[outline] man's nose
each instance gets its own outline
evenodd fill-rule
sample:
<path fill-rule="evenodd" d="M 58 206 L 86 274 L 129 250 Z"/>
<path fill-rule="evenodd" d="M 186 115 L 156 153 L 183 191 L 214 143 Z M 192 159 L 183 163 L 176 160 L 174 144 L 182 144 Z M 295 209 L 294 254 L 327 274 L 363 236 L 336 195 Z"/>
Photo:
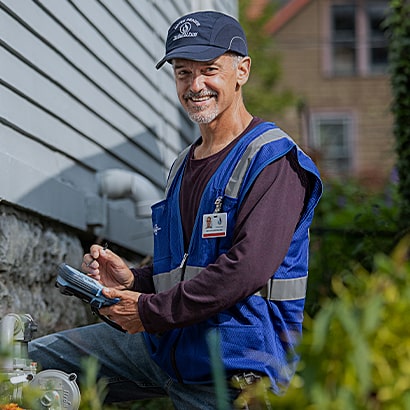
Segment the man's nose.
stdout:
<path fill-rule="evenodd" d="M 201 74 L 197 74 L 199 75 L 194 75 L 192 76 L 191 87 L 190 87 L 193 92 L 197 92 L 201 91 L 204 87 L 204 76 Z"/>

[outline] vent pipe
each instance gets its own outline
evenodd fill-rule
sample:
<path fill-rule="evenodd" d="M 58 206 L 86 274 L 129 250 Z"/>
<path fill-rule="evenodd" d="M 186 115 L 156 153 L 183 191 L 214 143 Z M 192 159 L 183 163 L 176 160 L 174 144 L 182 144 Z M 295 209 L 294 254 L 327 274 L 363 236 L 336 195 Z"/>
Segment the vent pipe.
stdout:
<path fill-rule="evenodd" d="M 109 169 L 96 173 L 98 189 L 100 195 L 109 199 L 122 199 L 129 198 L 134 202 L 136 214 L 139 217 L 151 217 L 151 205 L 156 202 L 160 201 L 162 198 L 162 194 L 148 179 L 137 173 L 119 169 Z"/>

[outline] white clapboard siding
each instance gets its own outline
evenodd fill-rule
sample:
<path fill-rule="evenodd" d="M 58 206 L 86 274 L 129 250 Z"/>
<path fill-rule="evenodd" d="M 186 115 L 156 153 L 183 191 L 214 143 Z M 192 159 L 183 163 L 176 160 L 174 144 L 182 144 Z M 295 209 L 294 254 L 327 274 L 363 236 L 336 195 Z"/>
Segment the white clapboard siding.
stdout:
<path fill-rule="evenodd" d="M 237 6 L 233 0 L 0 0 L 0 200 L 36 213 L 82 232 L 90 231 L 130 250 L 144 255 L 152 252 L 150 218 L 138 216 L 132 199 L 105 199 L 98 192 L 97 173 L 109 169 L 121 169 L 142 177 L 158 195 L 153 201 L 161 198 L 168 170 L 178 153 L 198 136 L 197 130 L 180 107 L 176 94 L 171 67 L 167 64 L 159 72 L 155 68 L 156 62 L 162 58 L 167 30 L 170 24 L 182 14 L 199 9 L 217 9 L 236 16 Z"/>

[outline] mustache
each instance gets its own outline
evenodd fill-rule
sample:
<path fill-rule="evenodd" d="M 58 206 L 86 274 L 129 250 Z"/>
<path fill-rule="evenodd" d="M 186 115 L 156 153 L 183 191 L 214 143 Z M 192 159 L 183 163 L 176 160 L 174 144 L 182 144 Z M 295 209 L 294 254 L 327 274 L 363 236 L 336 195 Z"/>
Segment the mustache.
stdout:
<path fill-rule="evenodd" d="M 189 91 L 183 95 L 184 99 L 199 98 L 206 97 L 210 97 L 217 96 L 217 94 L 215 91 L 211 90 L 202 90 L 199 92 L 194 92 L 191 90 Z"/>

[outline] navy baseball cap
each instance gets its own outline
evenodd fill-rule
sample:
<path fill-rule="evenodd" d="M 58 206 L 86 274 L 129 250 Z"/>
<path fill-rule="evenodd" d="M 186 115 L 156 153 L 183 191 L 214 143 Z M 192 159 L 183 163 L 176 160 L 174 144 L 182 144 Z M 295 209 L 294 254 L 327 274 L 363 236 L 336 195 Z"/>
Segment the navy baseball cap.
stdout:
<path fill-rule="evenodd" d="M 166 55 L 157 63 L 156 68 L 159 69 L 166 62 L 175 58 L 179 58 L 197 61 L 209 61 L 214 59 L 229 51 L 244 56 L 248 56 L 247 42 L 245 34 L 239 22 L 234 18 L 220 12 L 212 11 L 200 11 L 183 16 L 174 22 L 169 28 L 166 43 Z"/>

